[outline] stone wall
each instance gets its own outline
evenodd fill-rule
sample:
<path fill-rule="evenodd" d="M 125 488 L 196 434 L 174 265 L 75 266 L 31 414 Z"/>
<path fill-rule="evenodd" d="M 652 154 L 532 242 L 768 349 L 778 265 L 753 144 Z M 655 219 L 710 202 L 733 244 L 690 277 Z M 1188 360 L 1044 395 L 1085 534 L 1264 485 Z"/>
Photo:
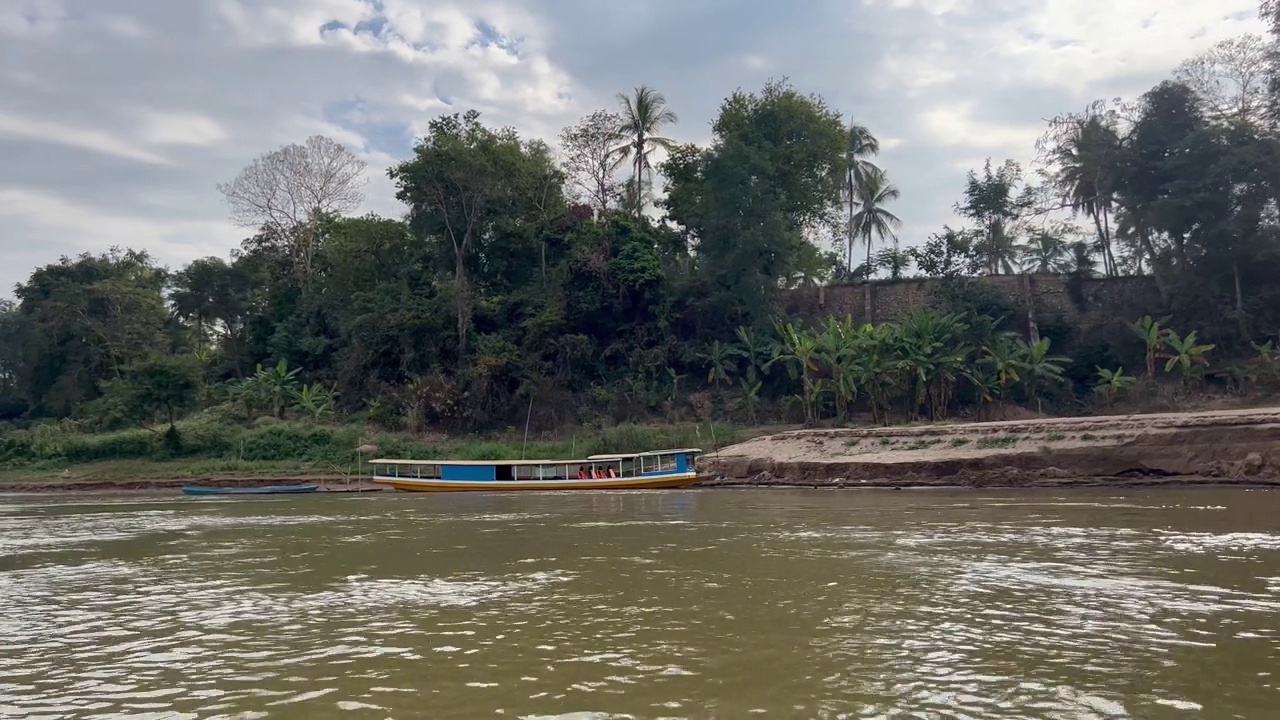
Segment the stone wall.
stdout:
<path fill-rule="evenodd" d="M 1087 332 L 1122 320 L 1129 322 L 1144 314 L 1157 312 L 1160 304 L 1159 293 L 1153 279 L 1147 276 L 1075 279 L 1054 275 L 1008 275 L 975 278 L 964 280 L 993 290 L 1022 317 L 1033 317 L 1042 322 L 1047 318 L 1060 317 L 1077 330 Z M 792 290 L 784 301 L 784 310 L 793 317 L 811 319 L 831 315 L 850 315 L 856 323 L 882 323 L 892 321 L 914 308 L 945 309 L 945 285 L 958 281 L 935 278 L 884 280 Z"/>

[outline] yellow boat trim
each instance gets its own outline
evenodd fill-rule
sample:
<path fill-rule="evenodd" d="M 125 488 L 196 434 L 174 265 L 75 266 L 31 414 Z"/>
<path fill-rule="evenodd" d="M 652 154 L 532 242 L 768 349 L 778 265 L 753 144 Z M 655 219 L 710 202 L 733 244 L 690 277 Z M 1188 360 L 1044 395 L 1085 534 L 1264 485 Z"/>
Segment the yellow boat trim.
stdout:
<path fill-rule="evenodd" d="M 514 490 L 586 490 L 609 489 L 665 489 L 686 487 L 706 478 L 693 473 L 672 476 L 601 479 L 579 479 L 548 481 L 443 481 L 439 480 L 374 477 L 371 482 L 389 486 L 401 491 L 422 492 L 478 491 L 495 492 Z"/>

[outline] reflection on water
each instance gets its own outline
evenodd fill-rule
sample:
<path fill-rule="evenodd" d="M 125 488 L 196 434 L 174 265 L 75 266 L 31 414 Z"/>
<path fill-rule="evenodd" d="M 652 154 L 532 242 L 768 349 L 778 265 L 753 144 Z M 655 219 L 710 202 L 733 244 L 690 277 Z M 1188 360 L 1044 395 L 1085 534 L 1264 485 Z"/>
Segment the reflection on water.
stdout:
<path fill-rule="evenodd" d="M 97 718 L 663 718 L 1269 718 L 1280 701 L 1280 494 L 1242 490 L 1047 493 L 719 491 L 195 499 L 0 499 L 0 717 Z"/>

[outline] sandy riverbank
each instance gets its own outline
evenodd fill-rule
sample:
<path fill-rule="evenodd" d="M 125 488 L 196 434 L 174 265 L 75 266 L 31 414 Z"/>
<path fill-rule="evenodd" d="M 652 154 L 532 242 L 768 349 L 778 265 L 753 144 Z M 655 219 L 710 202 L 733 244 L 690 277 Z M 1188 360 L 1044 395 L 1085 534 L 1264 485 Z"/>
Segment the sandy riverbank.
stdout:
<path fill-rule="evenodd" d="M 721 449 L 703 458 L 703 465 L 719 477 L 705 485 L 874 487 L 953 486 L 993 487 L 1187 484 L 1243 484 L 1280 487 L 1280 408 L 927 425 L 864 429 L 800 430 L 771 435 Z"/>

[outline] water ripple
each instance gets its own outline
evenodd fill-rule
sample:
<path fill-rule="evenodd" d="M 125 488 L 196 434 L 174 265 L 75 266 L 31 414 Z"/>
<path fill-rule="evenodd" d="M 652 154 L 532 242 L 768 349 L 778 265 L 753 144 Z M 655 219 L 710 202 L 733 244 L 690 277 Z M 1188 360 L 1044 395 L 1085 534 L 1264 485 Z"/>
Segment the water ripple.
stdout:
<path fill-rule="evenodd" d="M 357 499 L 304 506 L 271 502 L 70 504 L 7 502 L 0 513 L 0 716 L 89 718 L 506 717 L 570 720 L 617 718 L 1099 718 L 1264 717 L 1280 698 L 1280 544 L 1275 533 L 1248 520 L 1280 512 L 1279 496 L 1199 495 L 1187 502 L 1123 496 L 1057 501 L 862 493 L 750 493 Z"/>

